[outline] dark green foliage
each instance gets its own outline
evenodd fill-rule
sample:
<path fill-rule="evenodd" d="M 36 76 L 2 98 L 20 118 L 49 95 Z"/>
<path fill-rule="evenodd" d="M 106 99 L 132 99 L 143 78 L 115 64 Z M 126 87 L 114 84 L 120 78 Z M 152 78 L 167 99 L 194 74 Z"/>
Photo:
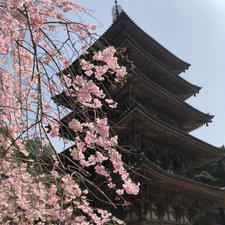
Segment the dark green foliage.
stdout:
<path fill-rule="evenodd" d="M 42 146 L 40 138 L 34 138 L 36 139 L 31 139 L 26 142 L 26 149 L 29 153 L 29 154 L 28 158 L 21 154 L 19 154 L 18 159 L 27 163 L 29 168 L 30 168 L 30 173 L 34 175 L 37 175 L 43 173 L 48 173 L 48 171 L 52 171 L 49 169 L 52 167 L 53 163 L 52 155 L 53 153 L 52 149 L 50 145 L 45 145 L 43 148 Z M 28 162 L 31 161 L 33 162 Z"/>
<path fill-rule="evenodd" d="M 187 177 L 206 184 L 219 187 L 225 187 L 225 160 L 224 158 L 220 159 L 220 160 L 208 165 L 205 165 L 204 167 L 196 169 L 187 174 Z"/>
<path fill-rule="evenodd" d="M 225 187 L 225 159 L 223 158 L 211 164 L 205 166 L 201 168 L 196 169 L 187 174 L 188 177 L 197 181 L 210 185 L 220 187 Z M 202 216 L 197 220 L 194 223 L 194 225 L 225 225 L 225 220 L 224 213 L 223 209 L 218 209 L 218 211 L 216 212 L 209 212 Z"/>
<path fill-rule="evenodd" d="M 32 154 L 36 155 L 36 154 L 42 150 L 44 152 L 41 154 L 46 155 L 51 155 L 52 153 L 52 149 L 50 145 L 43 146 L 45 147 L 42 149 L 41 141 L 40 138 L 34 138 L 36 139 L 31 139 L 26 142 L 26 148 L 29 153 Z"/>

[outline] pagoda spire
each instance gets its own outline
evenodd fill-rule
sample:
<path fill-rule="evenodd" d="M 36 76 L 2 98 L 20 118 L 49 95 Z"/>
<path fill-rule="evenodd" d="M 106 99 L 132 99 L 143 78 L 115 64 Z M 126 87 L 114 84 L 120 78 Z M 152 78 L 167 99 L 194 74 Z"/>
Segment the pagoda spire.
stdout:
<path fill-rule="evenodd" d="M 116 15 L 118 18 L 119 14 L 118 7 L 117 0 L 115 0 L 115 5 L 116 9 L 115 7 L 116 11 Z"/>
<path fill-rule="evenodd" d="M 118 18 L 122 11 L 122 8 L 119 4 L 118 6 L 117 0 L 114 1 L 115 4 L 112 8 L 112 9 L 113 22 L 116 21 L 117 17 Z"/>

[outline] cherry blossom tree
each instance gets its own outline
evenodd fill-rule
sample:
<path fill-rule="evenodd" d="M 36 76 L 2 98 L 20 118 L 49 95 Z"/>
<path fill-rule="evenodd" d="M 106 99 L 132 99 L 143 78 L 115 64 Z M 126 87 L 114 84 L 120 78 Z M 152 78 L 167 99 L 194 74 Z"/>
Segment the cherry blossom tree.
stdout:
<path fill-rule="evenodd" d="M 88 48 L 96 39 L 96 25 L 85 24 L 82 20 L 87 14 L 86 10 L 70 0 L 0 0 L 0 7 L 0 140 L 0 224 L 7 224 L 121 224 L 122 222 L 103 208 L 93 205 L 89 197 L 90 187 L 94 188 L 112 205 L 116 207 L 115 199 L 111 198 L 95 184 L 94 179 L 90 179 L 90 174 L 100 177 L 106 187 L 115 193 L 116 199 L 123 200 L 125 194 L 137 195 L 140 185 L 132 182 L 118 150 L 117 136 L 112 134 L 103 108 L 116 108 L 117 104 L 113 100 L 104 86 L 113 87 L 124 79 L 127 74 L 127 69 L 119 63 L 118 57 L 120 53 L 113 47 L 108 47 L 104 49 L 97 49 L 91 52 Z M 55 148 L 55 139 L 63 138 L 62 129 L 69 129 L 71 137 L 69 142 L 72 146 L 68 159 L 74 165 L 68 170 L 62 162 Z M 64 92 L 65 97 L 72 99 L 71 108 L 76 112 L 73 118 L 66 124 L 61 122 L 62 117 L 69 113 L 68 109 L 61 107 L 53 102 L 52 97 Z M 28 140 L 36 139 L 40 140 L 40 149 L 36 151 L 30 151 L 26 144 Z M 79 69 L 74 71 L 70 65 L 76 59 Z M 43 155 L 46 145 L 51 147 L 49 154 Z M 70 20 L 72 14 L 76 16 L 76 21 Z"/>

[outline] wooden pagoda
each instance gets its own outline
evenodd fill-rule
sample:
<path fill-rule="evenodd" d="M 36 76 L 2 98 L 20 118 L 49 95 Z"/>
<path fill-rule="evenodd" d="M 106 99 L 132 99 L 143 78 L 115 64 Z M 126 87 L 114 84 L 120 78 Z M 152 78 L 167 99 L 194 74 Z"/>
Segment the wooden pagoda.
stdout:
<path fill-rule="evenodd" d="M 130 59 L 134 62 L 135 68 L 126 85 L 115 89 L 110 93 L 119 104 L 118 109 L 112 113 L 109 112 L 108 116 L 113 123 L 113 129 L 119 136 L 119 144 L 127 147 L 133 153 L 124 155 L 124 159 L 136 173 L 133 173 L 133 178 L 141 181 L 140 195 L 128 199 L 133 204 L 124 209 L 120 215 L 126 220 L 127 224 L 166 225 L 182 225 L 187 224 L 191 225 L 196 218 L 208 211 L 225 207 L 225 190 L 204 184 L 185 178 L 185 173 L 192 169 L 219 159 L 225 155 L 224 149 L 217 148 L 190 135 L 189 132 L 211 122 L 213 116 L 203 113 L 186 103 L 185 100 L 199 92 L 200 87 L 192 84 L 180 77 L 180 73 L 185 71 L 190 65 L 175 56 L 142 30 L 122 11 L 117 16 L 110 28 L 106 31 L 98 41 L 106 46 L 111 45 L 122 48 L 126 47 Z M 70 107 L 68 103 L 70 99 L 65 100 L 65 95 L 62 93 L 53 99 L 60 105 Z M 67 123 L 73 118 L 73 112 L 61 120 Z M 141 178 L 136 174 L 142 174 Z"/>

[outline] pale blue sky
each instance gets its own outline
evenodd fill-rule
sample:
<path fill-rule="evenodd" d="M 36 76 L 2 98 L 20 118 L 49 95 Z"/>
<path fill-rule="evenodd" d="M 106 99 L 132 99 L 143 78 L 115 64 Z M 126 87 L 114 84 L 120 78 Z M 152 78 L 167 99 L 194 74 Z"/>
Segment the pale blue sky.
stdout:
<path fill-rule="evenodd" d="M 207 142 L 219 147 L 225 144 L 225 51 L 225 0 L 117 0 L 124 10 L 136 23 L 140 27 L 160 43 L 180 58 L 191 64 L 190 69 L 183 74 L 182 77 L 195 84 L 203 88 L 196 97 L 192 97 L 188 102 L 193 106 L 202 111 L 214 115 L 213 123 L 209 123 L 209 127 L 204 126 L 191 134 Z M 98 24 L 103 26 L 98 31 L 101 35 L 112 23 L 111 9 L 114 4 L 114 0 L 79 0 L 78 3 L 84 6 L 88 9 L 94 10 L 94 16 L 99 22 Z M 88 21 L 90 18 L 84 18 Z"/>

